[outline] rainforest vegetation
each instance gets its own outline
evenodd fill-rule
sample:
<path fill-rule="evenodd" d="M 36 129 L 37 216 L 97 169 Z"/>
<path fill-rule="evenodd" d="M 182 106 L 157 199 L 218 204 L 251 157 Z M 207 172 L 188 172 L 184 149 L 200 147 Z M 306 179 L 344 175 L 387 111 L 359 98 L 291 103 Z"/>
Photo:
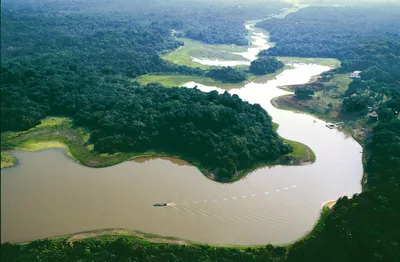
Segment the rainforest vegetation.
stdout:
<path fill-rule="evenodd" d="M 278 60 L 274 57 L 264 57 L 262 56 L 251 62 L 249 69 L 250 72 L 256 75 L 263 75 L 273 73 L 278 70 L 284 67 L 284 63 Z"/>
<path fill-rule="evenodd" d="M 262 51 L 259 55 L 274 55 L 283 56 L 288 55 L 306 57 L 333 57 L 341 60 L 341 67 L 322 74 L 321 78 L 315 83 L 299 86 L 296 90 L 296 95 L 330 90 L 340 88 L 336 85 L 326 85 L 339 74 L 350 76 L 350 72 L 361 70 L 361 79 L 354 79 L 340 96 L 340 90 L 332 98 L 340 101 L 341 113 L 338 120 L 350 113 L 358 119 L 365 117 L 367 113 L 376 110 L 379 116 L 377 123 L 365 121 L 362 127 L 367 131 L 361 141 L 364 145 L 366 160 L 365 168 L 367 175 L 364 191 L 350 199 L 344 197 L 338 201 L 332 214 L 325 219 L 323 228 L 316 228 L 311 236 L 294 244 L 290 249 L 288 261 L 396 261 L 400 259 L 400 187 L 400 121 L 398 117 L 400 110 L 400 33 L 399 6 L 390 6 L 381 5 L 370 7 L 309 7 L 292 14 L 281 20 L 274 19 L 262 21 L 258 25 L 270 32 L 271 40 L 277 44 L 267 51 Z"/>
<path fill-rule="evenodd" d="M 59 80 L 48 85 L 39 84 L 44 76 L 38 74 L 34 77 L 20 79 L 17 85 L 6 81 L 14 76 L 14 72 L 4 71 L 2 74 L 3 82 L 1 99 L 5 101 L 2 105 L 5 109 L 2 114 L 9 113 L 4 118 L 2 128 L 25 129 L 39 123 L 41 118 L 50 115 L 66 115 L 72 117 L 77 125 L 92 129 L 91 140 L 96 151 L 111 153 L 119 151 L 126 152 L 144 152 L 150 150 L 157 150 L 181 154 L 199 161 L 203 167 L 214 172 L 218 177 L 228 179 L 238 171 L 249 168 L 260 162 L 272 160 L 291 151 L 290 147 L 282 142 L 272 128 L 271 117 L 258 105 L 252 105 L 243 101 L 237 96 L 226 93 L 219 95 L 216 91 L 204 93 L 196 89 L 176 88 L 167 89 L 157 85 L 149 85 L 145 87 L 136 86 L 117 77 L 97 79 L 73 75 L 69 80 Z"/>
<path fill-rule="evenodd" d="M 169 261 L 173 262 L 184 261 L 247 261 L 326 261 L 330 262 L 345 261 L 385 261 L 392 262 L 400 260 L 399 246 L 400 240 L 399 228 L 400 214 L 400 178 L 399 173 L 400 153 L 399 149 L 400 133 L 400 120 L 393 120 L 384 124 L 379 124 L 374 128 L 366 147 L 368 151 L 367 160 L 368 181 L 366 191 L 350 199 L 346 197 L 339 199 L 332 211 L 327 211 L 325 218 L 317 226 L 310 235 L 290 246 L 283 247 L 267 245 L 263 247 L 251 248 L 228 248 L 194 244 L 190 245 L 164 244 L 151 243 L 137 238 L 124 236 L 106 236 L 78 241 L 71 245 L 66 242 L 66 238 L 34 241 L 26 245 L 1 244 L 1 255 L 2 261 L 131 261 Z"/>
<path fill-rule="evenodd" d="M 201 70 L 170 64 L 160 59 L 159 54 L 182 45 L 171 36 L 171 29 L 178 29 L 176 33 L 211 43 L 229 43 L 244 44 L 245 34 L 241 19 L 250 19 L 250 11 L 235 21 L 235 14 L 242 14 L 238 7 L 205 8 L 200 2 L 188 9 L 162 9 L 163 1 L 156 1 L 151 7 L 139 1 L 123 12 L 113 0 L 108 6 L 97 5 L 97 1 L 70 1 L 67 6 L 61 1 L 26 1 L 23 9 L 19 4 L 23 1 L 2 1 L 1 74 L 1 130 L 24 130 L 38 124 L 43 117 L 50 115 L 69 115 L 79 124 L 91 128 L 96 150 L 104 152 L 162 147 L 188 154 L 187 148 L 193 148 L 189 153 L 211 169 L 217 170 L 221 176 L 231 176 L 234 171 L 259 160 L 275 157 L 291 149 L 280 141 L 272 130 L 270 116 L 257 105 L 251 105 L 230 94 L 203 93 L 195 89 L 165 89 L 156 85 L 142 87 L 127 78 L 143 74 L 162 72 L 192 75 L 205 74 Z M 181 245 L 154 243 L 127 237 L 104 237 L 82 240 L 70 245 L 64 239 L 38 240 L 25 245 L 1 244 L 1 261 L 333 261 L 400 261 L 400 121 L 398 117 L 399 107 L 399 33 L 398 6 L 383 8 L 347 8 L 309 7 L 282 19 L 273 19 L 257 24 L 271 33 L 271 40 L 277 44 L 261 56 L 272 56 L 333 57 L 342 60 L 342 67 L 323 75 L 321 81 L 328 81 L 337 73 L 348 73 L 361 69 L 361 79 L 352 83 L 341 99 L 344 103 L 361 105 L 344 107 L 344 111 L 352 110 L 364 114 L 371 102 L 357 100 L 368 96 L 378 109 L 379 121 L 370 126 L 370 131 L 363 141 L 364 145 L 367 177 L 364 191 L 350 199 L 344 196 L 308 236 L 292 245 L 282 247 L 268 245 L 256 248 L 230 248 L 201 245 Z M 253 8 L 255 15 L 251 19 L 266 14 L 271 8 L 262 4 L 263 8 Z M 353 101 L 344 102 L 350 97 L 358 97 Z M 205 19 L 212 14 L 216 19 Z"/>
<path fill-rule="evenodd" d="M 220 67 L 222 68 L 210 69 L 206 75 L 206 76 L 214 79 L 219 80 L 225 83 L 236 83 L 241 82 L 247 79 L 247 75 L 243 70 L 230 67 Z"/>
<path fill-rule="evenodd" d="M 142 152 L 150 150 L 161 150 L 178 154 L 197 161 L 221 179 L 229 179 L 239 171 L 250 168 L 259 163 L 273 160 L 291 151 L 291 147 L 281 141 L 272 129 L 271 117 L 258 105 L 251 105 L 227 93 L 220 95 L 216 92 L 206 94 L 194 89 L 165 89 L 154 84 L 144 88 L 126 78 L 149 73 L 165 72 L 195 75 L 204 74 L 202 70 L 172 64 L 161 59 L 159 53 L 179 47 L 181 43 L 173 38 L 170 28 L 163 23 L 156 22 L 154 17 L 142 14 L 90 12 L 63 12 L 36 10 L 35 6 L 20 8 L 3 8 L 2 39 L 1 96 L 1 130 L 25 130 L 36 125 L 46 116 L 61 115 L 72 117 L 77 125 L 92 129 L 91 140 L 97 152 Z M 245 81 L 246 75 L 243 71 L 229 67 L 209 70 L 206 75 L 228 82 Z"/>
<path fill-rule="evenodd" d="M 210 6 L 201 7 L 191 2 L 187 10 L 181 13 L 174 11 L 172 16 L 166 14 L 172 7 L 160 1 L 154 1 L 155 6 L 150 6 L 139 1 L 130 1 L 135 3 L 103 6 L 90 1 L 77 1 L 72 4 L 54 3 L 50 1 L 43 1 L 41 6 L 37 6 L 35 1 L 5 1 L 2 8 L 1 67 L 2 86 L 1 91 L 1 130 L 20 130 L 29 128 L 37 124 L 40 119 L 49 114 L 64 114 L 65 110 L 70 115 L 78 110 L 67 94 L 74 88 L 89 88 L 100 83 L 115 87 L 125 85 L 127 77 L 132 78 L 149 73 L 160 73 L 188 75 L 209 75 L 228 82 L 239 82 L 245 79 L 245 73 L 231 69 L 222 69 L 208 72 L 193 68 L 172 64 L 160 58 L 159 54 L 175 49 L 183 44 L 171 35 L 171 30 L 178 30 L 180 26 L 189 26 L 187 22 L 193 22 L 192 12 L 201 17 L 206 16 L 219 17 L 210 13 Z M 193 23 L 190 27 L 197 26 L 196 31 L 205 30 L 224 39 L 216 41 L 233 43 L 237 40 L 225 39 L 223 35 L 211 30 L 211 26 L 231 27 L 235 30 L 243 31 L 237 41 L 246 36 L 243 24 L 229 23 L 224 19 L 213 20 L 205 19 L 208 26 L 203 29 L 204 23 Z M 272 4 L 268 7 L 261 8 L 256 14 L 265 16 L 273 11 L 277 12 L 280 4 Z M 52 103 L 73 103 L 64 108 L 54 108 Z M 215 7 L 213 12 L 226 12 L 226 6 Z M 238 19 L 237 13 L 230 11 L 231 19 Z M 229 70 L 232 74 L 222 75 L 219 70 Z M 246 7 L 240 14 L 249 12 Z M 221 32 L 229 32 L 225 27 Z M 110 12 L 105 12 L 105 7 Z M 244 20 L 236 20 L 240 23 Z M 226 36 L 233 37 L 229 33 Z"/>
<path fill-rule="evenodd" d="M 338 58 L 342 63 L 338 69 L 325 73 L 321 81 L 328 81 L 338 73 L 344 73 L 349 74 L 353 71 L 361 71 L 361 79 L 354 80 L 349 86 L 348 90 L 342 94 L 343 105 L 341 109 L 342 113 L 358 113 L 361 117 L 368 112 L 368 106 L 388 115 L 389 120 L 397 117 L 400 110 L 400 24 L 400 13 L 398 5 L 378 5 L 364 7 L 309 7 L 288 15 L 285 19 L 271 19 L 262 21 L 256 25 L 270 32 L 270 39 L 277 44 L 269 49 L 260 52 L 259 56 L 268 56 L 272 55 L 281 56 L 320 57 Z"/>

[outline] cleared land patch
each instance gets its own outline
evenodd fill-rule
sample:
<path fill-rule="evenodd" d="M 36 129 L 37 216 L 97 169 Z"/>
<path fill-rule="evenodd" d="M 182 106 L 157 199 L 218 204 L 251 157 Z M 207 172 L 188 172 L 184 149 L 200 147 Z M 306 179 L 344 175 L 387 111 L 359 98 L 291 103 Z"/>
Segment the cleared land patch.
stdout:
<path fill-rule="evenodd" d="M 240 55 L 231 54 L 234 52 L 244 52 L 248 49 L 244 46 L 228 45 L 217 45 L 205 44 L 198 41 L 191 40 L 186 38 L 179 38 L 179 40 L 183 41 L 184 45 L 172 52 L 161 56 L 164 59 L 176 64 L 181 65 L 186 65 L 192 67 L 198 67 L 202 69 L 208 69 L 214 66 L 205 65 L 192 61 L 192 57 L 208 59 L 216 59 L 228 61 L 231 60 L 248 61 Z"/>

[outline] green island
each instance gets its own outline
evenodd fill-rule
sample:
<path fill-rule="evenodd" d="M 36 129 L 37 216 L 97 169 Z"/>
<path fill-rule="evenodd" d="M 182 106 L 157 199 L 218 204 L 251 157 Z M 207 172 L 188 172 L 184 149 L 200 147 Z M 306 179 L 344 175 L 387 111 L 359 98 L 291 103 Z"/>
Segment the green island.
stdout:
<path fill-rule="evenodd" d="M 363 146 L 366 176 L 362 193 L 338 199 L 333 207 L 324 206 L 320 218 L 311 232 L 294 243 L 283 246 L 265 245 L 261 246 L 231 247 L 206 245 L 173 238 L 120 229 L 99 230 L 18 244 L 2 243 L 0 247 L 2 261 L 330 261 L 399 261 L 400 188 L 399 163 L 400 149 L 399 90 L 399 34 L 398 5 L 386 6 L 358 6 L 348 7 L 310 6 L 290 15 L 262 21 L 256 25 L 267 30 L 274 45 L 259 56 L 273 56 L 285 63 L 299 62 L 323 64 L 335 68 L 306 85 L 290 87 L 293 92 L 298 88 L 311 90 L 314 95 L 307 99 L 290 96 L 275 99 L 274 104 L 281 108 L 310 113 L 333 122 L 343 122 L 343 127 L 354 135 Z M 119 100 L 133 111 L 143 109 L 122 99 L 129 94 L 147 89 L 131 83 L 134 78 L 143 86 L 157 81 L 168 87 L 179 86 L 189 79 L 206 84 L 216 80 L 205 79 L 195 67 L 205 70 L 211 68 L 191 61 L 195 46 L 201 43 L 227 45 L 233 50 L 242 50 L 248 39 L 242 24 L 251 17 L 266 17 L 278 9 L 289 8 L 290 4 L 270 3 L 269 7 L 256 3 L 247 9 L 236 9 L 227 3 L 202 12 L 187 3 L 183 3 L 185 12 L 167 6 L 161 1 L 155 1 L 153 17 L 139 15 L 149 8 L 140 1 L 122 9 L 131 11 L 132 16 L 114 12 L 112 16 L 103 11 L 122 10 L 115 6 L 98 7 L 95 12 L 82 8 L 78 13 L 60 11 L 54 7 L 43 5 L 44 11 L 53 12 L 51 16 L 44 16 L 33 6 L 20 6 L 20 1 L 4 1 L 2 28 L 2 48 L 1 75 L 2 79 L 1 96 L 1 168 L 16 164 L 10 149 L 35 150 L 53 147 L 67 148 L 67 154 L 82 164 L 99 167 L 112 165 L 143 155 L 163 155 L 162 151 L 145 151 L 141 153 L 119 150 L 120 145 L 113 145 L 112 129 L 124 130 L 124 123 L 113 121 L 113 115 Z M 270 122 L 268 131 L 274 131 L 278 142 L 293 150 L 279 157 L 290 156 L 285 160 L 302 159 L 314 160 L 315 156 L 306 146 L 280 138 L 276 133 L 277 126 Z M 199 54 L 227 60 L 238 57 L 220 55 L 217 48 L 197 49 Z M 194 41 L 185 46 L 170 33 L 177 25 L 181 27 L 179 33 L 183 40 L 190 38 Z M 349 80 L 350 72 L 361 70 L 361 79 Z M 205 174 L 202 164 L 188 160 Z M 139 131 L 145 122 L 141 120 L 135 123 Z M 45 33 L 38 37 L 38 25 Z M 186 159 L 180 154 L 164 153 Z M 157 23 L 162 19 L 167 19 L 169 23 Z M 229 45 L 242 44 L 241 49 Z M 210 7 L 206 0 L 201 6 Z M 151 84 L 147 88 L 159 90 Z M 14 37 L 17 32 L 25 37 Z M 97 123 L 103 129 L 93 128 Z M 14 39 L 8 43 L 3 39 Z M 93 34 L 93 28 L 100 29 Z M 234 85 L 226 84 L 227 89 Z"/>

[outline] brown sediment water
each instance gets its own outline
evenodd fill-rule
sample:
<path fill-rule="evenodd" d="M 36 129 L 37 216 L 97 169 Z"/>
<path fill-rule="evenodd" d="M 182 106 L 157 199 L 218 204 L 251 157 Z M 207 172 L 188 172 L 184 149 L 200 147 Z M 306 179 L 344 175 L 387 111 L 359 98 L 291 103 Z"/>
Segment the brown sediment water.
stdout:
<path fill-rule="evenodd" d="M 273 121 L 279 124 L 278 132 L 282 137 L 301 142 L 309 146 L 316 153 L 316 162 L 310 165 L 298 166 L 276 166 L 257 169 L 241 180 L 230 184 L 220 184 L 205 177 L 197 168 L 172 158 L 147 158 L 128 161 L 115 166 L 96 169 L 82 166 L 66 156 L 62 149 L 50 149 L 31 153 L 18 151 L 14 152 L 20 163 L 15 167 L 3 169 L 1 175 L 1 232 L 2 242 L 21 242 L 103 228 L 127 228 L 160 235 L 173 236 L 202 243 L 236 245 L 281 244 L 295 241 L 311 230 L 319 216 L 323 203 L 345 195 L 350 196 L 361 191 L 361 179 L 363 173 L 361 147 L 352 137 L 326 127 L 324 122 L 309 115 L 276 109 L 269 103 L 272 98 L 289 93 L 276 86 L 306 83 L 312 77 L 330 68 L 318 65 L 295 64 L 293 69 L 287 69 L 274 79 L 264 83 L 250 83 L 241 88 L 228 91 L 251 103 L 258 103 L 273 117 Z M 191 82 L 184 85 L 188 87 L 196 86 L 204 91 L 225 91 L 216 87 L 208 87 Z M 167 207 L 153 207 L 154 203 L 169 203 Z"/>

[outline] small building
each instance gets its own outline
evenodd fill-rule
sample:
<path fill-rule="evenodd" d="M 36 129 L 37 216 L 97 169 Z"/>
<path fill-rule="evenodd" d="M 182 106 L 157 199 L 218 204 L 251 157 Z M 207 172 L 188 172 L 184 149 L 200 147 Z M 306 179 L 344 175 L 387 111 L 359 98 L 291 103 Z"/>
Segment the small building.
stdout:
<path fill-rule="evenodd" d="M 378 115 L 376 111 L 375 111 L 368 113 L 367 117 L 368 116 L 371 120 L 377 121 L 378 119 Z"/>
<path fill-rule="evenodd" d="M 362 71 L 355 71 L 350 74 L 350 78 L 358 78 L 358 79 L 362 77 L 359 75 L 361 72 Z"/>

